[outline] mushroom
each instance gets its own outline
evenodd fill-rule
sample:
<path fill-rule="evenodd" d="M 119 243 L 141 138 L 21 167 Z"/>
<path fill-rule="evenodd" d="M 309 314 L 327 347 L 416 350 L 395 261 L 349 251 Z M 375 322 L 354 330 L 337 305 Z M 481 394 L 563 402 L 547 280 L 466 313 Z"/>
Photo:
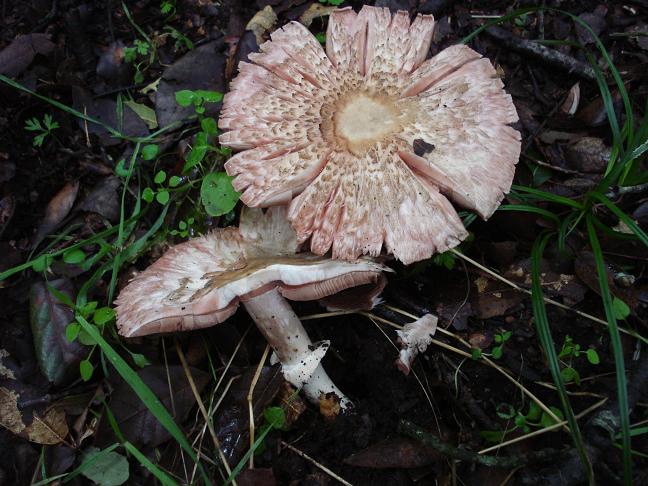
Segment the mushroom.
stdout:
<path fill-rule="evenodd" d="M 312 253 L 323 255 L 331 249 L 333 258 L 351 260 L 363 254 L 378 255 L 383 247 L 406 265 L 454 247 L 468 234 L 449 200 L 488 219 L 509 190 L 520 151 L 520 133 L 508 125 L 518 120 L 517 111 L 490 61 L 465 45 L 453 45 L 426 61 L 435 23 L 431 15 L 418 15 L 412 23 L 407 12 L 364 6 L 357 15 L 349 6 L 330 14 L 325 51 L 306 27 L 294 21 L 271 33 L 271 39 L 260 46 L 261 52 L 249 55 L 250 63 L 243 62 L 224 99 L 219 123 L 221 144 L 239 151 L 224 165 L 244 203 L 253 208 L 289 204 L 288 217 L 301 244 L 309 239 Z"/>
<path fill-rule="evenodd" d="M 135 277 L 121 292 L 116 302 L 118 333 L 127 337 L 203 328 L 222 322 L 234 313 L 241 302 L 276 353 L 286 380 L 303 390 L 310 400 L 318 403 L 320 396 L 332 392 L 338 395 L 342 408 L 350 402 L 333 383 L 319 363 L 329 343 L 313 346 L 302 324 L 285 299 L 300 301 L 317 300 L 357 286 L 367 286 L 368 292 L 375 286 L 381 289 L 384 284 L 381 271 L 388 269 L 366 257 L 353 262 L 338 261 L 308 253 L 296 253 L 299 247 L 295 233 L 287 221 L 285 207 L 275 207 L 263 212 L 259 209 L 243 208 L 239 227 L 219 228 L 205 236 L 174 246 L 146 270 Z"/>

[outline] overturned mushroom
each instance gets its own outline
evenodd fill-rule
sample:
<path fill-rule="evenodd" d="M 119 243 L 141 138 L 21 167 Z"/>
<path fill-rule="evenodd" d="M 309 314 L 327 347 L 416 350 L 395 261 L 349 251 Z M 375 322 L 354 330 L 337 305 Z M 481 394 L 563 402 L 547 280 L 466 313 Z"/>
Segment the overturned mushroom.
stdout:
<path fill-rule="evenodd" d="M 304 390 L 310 400 L 317 402 L 322 393 L 335 392 L 344 408 L 348 401 L 327 375 L 319 363 L 327 348 L 327 343 L 314 347 L 300 321 L 284 298 L 303 301 L 320 299 L 350 288 L 363 285 L 383 285 L 381 272 L 387 268 L 366 258 L 351 262 L 337 261 L 307 253 L 297 253 L 297 237 L 285 218 L 285 208 L 271 208 L 264 214 L 261 210 L 245 208 L 242 213 L 240 226 L 218 229 L 208 235 L 175 246 L 146 270 L 134 278 L 117 298 L 117 325 L 120 333 L 126 337 L 203 328 L 222 322 L 234 313 L 241 302 L 275 351 L 287 380 Z"/>
<path fill-rule="evenodd" d="M 427 314 L 412 322 L 405 325 L 401 330 L 397 330 L 398 342 L 401 348 L 398 359 L 395 361 L 395 365 L 403 374 L 408 375 L 414 360 L 419 353 L 424 353 L 431 342 L 437 328 L 438 318 L 430 314 Z"/>
<path fill-rule="evenodd" d="M 220 137 L 221 144 L 240 151 L 225 166 L 244 203 L 255 208 L 289 203 L 288 217 L 296 231 L 300 243 L 309 239 L 312 252 L 322 255 L 332 248 L 332 257 L 351 260 L 362 254 L 378 255 L 383 247 L 407 264 L 457 245 L 468 234 L 448 199 L 487 218 L 495 211 L 511 184 L 520 150 L 520 134 L 508 125 L 518 120 L 515 108 L 489 60 L 465 45 L 453 45 L 426 61 L 434 27 L 433 16 L 418 15 L 411 24 L 407 12 L 401 11 L 392 16 L 388 9 L 364 6 L 358 15 L 349 7 L 330 14 L 325 52 L 315 37 L 302 25 L 293 21 L 271 34 L 271 40 L 261 45 L 261 52 L 249 56 L 252 63 L 242 63 L 223 104 L 219 125 L 225 132 Z"/>

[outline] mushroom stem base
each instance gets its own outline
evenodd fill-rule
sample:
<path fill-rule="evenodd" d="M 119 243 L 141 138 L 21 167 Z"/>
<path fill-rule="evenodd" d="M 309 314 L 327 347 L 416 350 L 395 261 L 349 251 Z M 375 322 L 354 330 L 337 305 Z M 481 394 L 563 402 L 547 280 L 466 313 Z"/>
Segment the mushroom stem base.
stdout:
<path fill-rule="evenodd" d="M 244 306 L 270 345 L 274 350 L 281 363 L 285 378 L 295 386 L 302 389 L 309 400 L 319 406 L 321 394 L 334 393 L 340 398 L 340 407 L 345 408 L 351 403 L 348 399 L 335 385 L 319 363 L 313 368 L 307 364 L 313 362 L 314 347 L 297 315 L 293 311 L 288 303 L 276 288 L 244 302 Z M 290 368 L 291 372 L 287 373 Z"/>

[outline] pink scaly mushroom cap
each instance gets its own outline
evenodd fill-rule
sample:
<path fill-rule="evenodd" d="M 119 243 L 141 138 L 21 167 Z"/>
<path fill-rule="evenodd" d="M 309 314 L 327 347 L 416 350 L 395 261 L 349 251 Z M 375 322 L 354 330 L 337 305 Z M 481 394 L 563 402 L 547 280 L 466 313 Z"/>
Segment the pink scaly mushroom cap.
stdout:
<path fill-rule="evenodd" d="M 224 321 L 236 311 L 239 303 L 275 288 L 285 297 L 292 300 L 317 300 L 356 286 L 378 285 L 382 290 L 381 272 L 389 269 L 366 258 L 353 262 L 338 261 L 317 256 L 310 253 L 296 253 L 298 247 L 296 235 L 286 218 L 286 208 L 276 207 L 268 210 L 265 214 L 259 209 L 243 209 L 240 228 L 230 227 L 216 230 L 205 236 L 174 246 L 152 265 L 132 280 L 121 292 L 116 302 L 118 332 L 126 337 L 205 328 Z"/>
<path fill-rule="evenodd" d="M 261 45 L 261 52 L 250 56 L 251 63 L 242 62 L 223 104 L 219 125 L 225 132 L 220 137 L 221 144 L 240 151 L 225 164 L 244 203 L 257 208 L 290 203 L 288 216 L 301 244 L 310 238 L 311 251 L 321 255 L 332 249 L 333 258 L 352 260 L 362 254 L 378 255 L 383 247 L 405 263 L 415 262 L 457 245 L 468 234 L 450 201 L 472 210 L 485 219 L 495 211 L 511 184 L 520 151 L 520 134 L 508 125 L 518 120 L 516 110 L 489 60 L 464 45 L 455 45 L 426 60 L 434 28 L 434 17 L 420 15 L 411 23 L 406 11 L 391 15 L 388 9 L 364 6 L 357 15 L 350 7 L 335 11 L 330 15 L 325 52 L 312 34 L 302 25 L 293 21 L 271 34 L 271 40 Z"/>

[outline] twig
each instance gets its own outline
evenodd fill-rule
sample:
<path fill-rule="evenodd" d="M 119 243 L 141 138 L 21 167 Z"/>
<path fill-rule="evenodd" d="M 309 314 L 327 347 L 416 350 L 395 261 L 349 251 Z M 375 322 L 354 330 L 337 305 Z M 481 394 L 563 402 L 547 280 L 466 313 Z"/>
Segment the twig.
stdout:
<path fill-rule="evenodd" d="M 533 401 L 556 422 L 561 422 L 560 418 L 534 394 L 520 383 L 506 370 L 485 356 L 481 356 L 480 361 L 500 372 L 503 376 Z M 465 357 L 472 358 L 472 354 L 461 350 L 436 339 L 432 338 L 431 343 Z M 398 329 L 403 327 L 389 320 L 368 312 L 360 312 L 360 314 L 377 320 Z M 454 338 L 462 343 L 469 349 L 471 348 L 470 344 L 455 334 L 437 326 L 437 331 Z M 408 317 L 413 316 L 407 312 Z M 568 431 L 567 426 L 564 430 Z"/>
<path fill-rule="evenodd" d="M 585 445 L 592 464 L 605 470 L 603 453 L 610 448 L 611 439 L 621 427 L 620 420 L 618 399 L 614 399 L 590 418 L 583 429 L 583 436 L 585 440 Z M 563 486 L 581 483 L 584 476 L 583 464 L 573 448 L 559 461 L 551 466 L 539 471 L 529 471 L 525 473 L 524 481 L 528 484 L 542 484 L 548 486 Z M 639 400 L 648 394 L 648 356 L 644 356 L 632 372 L 631 376 L 628 380 L 628 405 L 630 409 L 634 408 Z"/>
<path fill-rule="evenodd" d="M 579 171 L 564 168 L 550 164 L 534 157 L 529 156 L 522 152 L 521 156 L 529 160 L 538 165 L 549 168 L 558 172 L 572 175 L 579 174 Z"/>
<path fill-rule="evenodd" d="M 555 430 L 568 423 L 566 420 L 534 431 L 533 432 L 514 438 L 479 451 L 478 454 L 485 454 L 492 451 L 501 449 L 502 448 L 543 434 Z M 577 420 L 600 407 L 608 401 L 608 398 L 605 398 L 584 410 L 576 416 Z"/>
<path fill-rule="evenodd" d="M 258 366 L 251 382 L 247 397 L 249 416 L 249 426 L 250 446 L 250 450 L 254 450 L 255 434 L 255 422 L 253 404 L 253 393 L 268 355 L 270 348 L 271 347 L 267 344 Z M 254 469 L 254 454 L 250 454 L 249 463 L 249 468 Z"/>
<path fill-rule="evenodd" d="M 434 435 L 422 429 L 413 423 L 406 420 L 401 420 L 398 427 L 398 431 L 402 434 L 414 439 L 431 448 L 453 459 L 479 464 L 489 467 L 514 468 L 531 463 L 551 461 L 558 457 L 563 452 L 555 449 L 543 449 L 538 451 L 534 451 L 524 455 L 498 456 L 493 456 L 483 455 L 460 448 L 444 442 Z"/>
<path fill-rule="evenodd" d="M 184 371 L 187 377 L 190 387 L 199 407 L 201 413 L 206 422 L 215 447 L 226 471 L 229 477 L 231 477 L 232 473 L 229 465 L 224 455 L 212 423 L 209 418 L 188 366 L 186 359 L 177 339 L 175 343 L 176 350 Z M 233 477 L 232 483 L 236 486 L 236 482 Z"/>
<path fill-rule="evenodd" d="M 317 467 L 342 484 L 346 486 L 353 486 L 352 484 L 345 480 L 328 468 L 298 449 L 291 445 L 281 440 L 280 444 L 285 447 L 289 449 L 301 457 L 307 460 Z"/>
<path fill-rule="evenodd" d="M 521 292 L 532 295 L 531 291 L 503 277 L 497 273 L 480 264 L 474 260 L 455 249 L 448 250 L 455 255 L 467 261 L 476 267 L 492 276 L 498 280 Z M 608 327 L 609 322 L 573 308 L 549 298 L 543 297 L 544 302 L 575 313 L 580 316 Z M 647 344 L 648 344 L 648 338 L 645 337 L 631 330 L 619 327 L 619 331 L 635 338 Z"/>
<path fill-rule="evenodd" d="M 596 77 L 595 73 L 591 66 L 559 51 L 547 47 L 539 43 L 518 37 L 502 27 L 493 26 L 485 28 L 485 32 L 492 37 L 505 45 L 515 51 L 532 56 L 550 65 L 567 71 L 590 81 L 595 81 Z"/>

